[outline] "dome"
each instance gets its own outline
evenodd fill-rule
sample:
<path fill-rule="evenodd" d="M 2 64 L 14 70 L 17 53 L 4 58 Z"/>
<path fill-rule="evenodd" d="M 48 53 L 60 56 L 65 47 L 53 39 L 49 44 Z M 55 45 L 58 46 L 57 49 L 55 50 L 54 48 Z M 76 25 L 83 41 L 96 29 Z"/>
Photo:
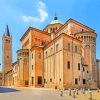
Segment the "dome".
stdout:
<path fill-rule="evenodd" d="M 53 22 L 52 20 L 50 24 L 62 24 L 62 22 L 58 20 L 58 17 L 54 17 L 54 18 Z"/>

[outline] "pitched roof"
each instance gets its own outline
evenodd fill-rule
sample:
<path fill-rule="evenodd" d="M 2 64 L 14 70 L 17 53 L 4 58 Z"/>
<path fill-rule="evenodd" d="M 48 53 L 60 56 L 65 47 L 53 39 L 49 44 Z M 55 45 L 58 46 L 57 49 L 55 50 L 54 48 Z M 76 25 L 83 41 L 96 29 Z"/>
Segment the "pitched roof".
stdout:
<path fill-rule="evenodd" d="M 60 38 L 62 37 L 66 37 L 71 39 L 80 43 L 81 42 L 83 41 L 81 41 L 76 38 L 70 36 L 65 33 L 63 33 L 61 34 L 55 38 L 44 47 L 44 49 L 48 48 L 49 46 Z"/>
<path fill-rule="evenodd" d="M 59 31 L 66 27 L 66 24 L 67 26 L 69 22 L 73 22 L 78 24 L 92 31 L 96 31 L 91 28 L 75 20 L 71 18 L 67 21 L 66 21 L 64 25 L 60 27 L 56 33 L 61 32 Z"/>
<path fill-rule="evenodd" d="M 32 30 L 40 32 L 46 34 L 44 35 L 49 35 L 50 37 L 50 34 L 44 31 L 37 29 L 38 28 L 29 27 L 22 37 L 21 37 L 20 41 L 22 41 L 26 35 L 27 35 L 30 30 Z"/>

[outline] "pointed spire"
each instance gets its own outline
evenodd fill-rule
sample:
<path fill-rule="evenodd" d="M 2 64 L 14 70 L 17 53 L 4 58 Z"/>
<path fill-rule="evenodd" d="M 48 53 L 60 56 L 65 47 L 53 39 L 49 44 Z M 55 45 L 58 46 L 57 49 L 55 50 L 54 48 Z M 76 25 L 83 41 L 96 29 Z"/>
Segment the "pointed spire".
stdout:
<path fill-rule="evenodd" d="M 10 38 L 10 34 L 8 25 L 6 25 L 6 28 L 4 34 L 5 36 L 9 36 Z"/>

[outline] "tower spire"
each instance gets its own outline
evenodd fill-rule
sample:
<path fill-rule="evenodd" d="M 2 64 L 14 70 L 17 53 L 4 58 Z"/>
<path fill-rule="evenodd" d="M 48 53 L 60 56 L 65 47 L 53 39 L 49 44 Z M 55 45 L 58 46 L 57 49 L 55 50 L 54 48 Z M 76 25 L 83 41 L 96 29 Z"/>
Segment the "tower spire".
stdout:
<path fill-rule="evenodd" d="M 56 13 L 55 11 L 55 15 L 54 20 L 58 20 L 58 18 Z"/>
<path fill-rule="evenodd" d="M 5 30 L 4 34 L 5 36 L 9 36 L 10 38 L 10 34 L 8 25 L 7 24 Z"/>
<path fill-rule="evenodd" d="M 7 85 L 6 80 L 5 82 L 5 77 L 6 73 L 12 69 L 12 65 L 11 67 L 12 63 L 12 38 L 9 32 L 9 29 L 7 24 L 2 38 L 2 85 Z"/>

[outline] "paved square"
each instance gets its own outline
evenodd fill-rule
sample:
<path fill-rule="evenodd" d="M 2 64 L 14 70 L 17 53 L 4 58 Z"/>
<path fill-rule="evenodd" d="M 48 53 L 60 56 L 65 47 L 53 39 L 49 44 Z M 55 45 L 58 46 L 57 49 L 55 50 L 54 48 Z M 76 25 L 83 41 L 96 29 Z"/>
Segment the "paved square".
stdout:
<path fill-rule="evenodd" d="M 69 96 L 69 94 L 68 90 L 67 90 L 63 92 L 63 96 L 62 97 L 60 96 L 61 92 L 57 90 L 48 89 L 42 88 L 31 88 L 29 87 L 23 88 L 7 87 L 0 87 L 0 100 L 89 100 L 89 94 L 87 90 L 84 95 L 83 92 L 82 94 L 80 90 L 79 92 L 79 95 L 76 95 L 75 93 L 75 98 L 73 98 L 73 90 L 72 92 L 72 96 Z M 100 100 L 100 91 L 98 94 L 97 91 L 93 91 L 92 95 L 93 99 L 91 100 Z"/>
<path fill-rule="evenodd" d="M 66 97 L 60 97 L 59 92 L 54 90 L 40 88 L 36 89 L 38 88 L 27 88 L 29 87 L 25 88 L 9 88 L 5 87 L 4 89 L 4 87 L 0 87 L 0 100 L 66 100 L 66 99 Z M 75 100 L 73 99 L 67 99 L 68 100 Z"/>

